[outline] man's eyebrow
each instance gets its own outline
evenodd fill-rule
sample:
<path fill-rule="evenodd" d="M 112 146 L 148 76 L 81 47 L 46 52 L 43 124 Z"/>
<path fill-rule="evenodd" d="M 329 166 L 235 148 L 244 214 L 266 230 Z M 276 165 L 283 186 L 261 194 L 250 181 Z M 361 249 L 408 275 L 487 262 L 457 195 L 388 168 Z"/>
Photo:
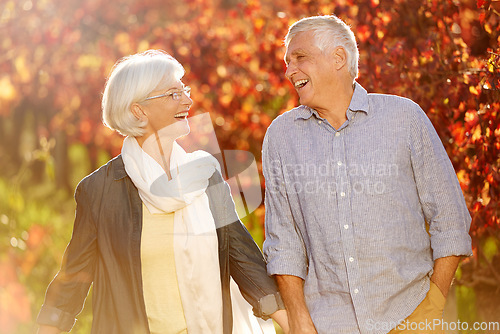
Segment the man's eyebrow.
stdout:
<path fill-rule="evenodd" d="M 308 53 L 305 50 L 301 49 L 294 49 L 290 54 L 288 53 L 285 54 L 285 56 L 284 60 L 287 65 L 290 60 L 290 56 L 291 57 L 299 55 L 304 55 Z"/>

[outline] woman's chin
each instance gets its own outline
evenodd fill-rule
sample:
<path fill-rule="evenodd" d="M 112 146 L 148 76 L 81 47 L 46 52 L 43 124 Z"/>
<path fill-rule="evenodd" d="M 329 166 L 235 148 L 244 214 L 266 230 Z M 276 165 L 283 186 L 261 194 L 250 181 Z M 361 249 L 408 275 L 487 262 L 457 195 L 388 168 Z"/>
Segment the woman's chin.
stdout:
<path fill-rule="evenodd" d="M 190 132 L 190 127 L 187 119 L 185 118 L 184 118 L 179 120 L 175 123 L 168 127 L 168 131 L 170 135 L 171 136 L 175 139 L 188 135 Z"/>
<path fill-rule="evenodd" d="M 183 133 L 181 135 L 180 134 L 178 138 L 181 137 L 188 135 L 190 132 L 190 128 L 188 123 L 186 119 L 186 122 Z"/>
<path fill-rule="evenodd" d="M 175 121 L 157 130 L 153 130 L 148 137 L 153 140 L 164 139 L 170 140 L 174 140 L 178 138 L 186 135 L 190 133 L 190 127 L 186 118 L 184 118 Z"/>

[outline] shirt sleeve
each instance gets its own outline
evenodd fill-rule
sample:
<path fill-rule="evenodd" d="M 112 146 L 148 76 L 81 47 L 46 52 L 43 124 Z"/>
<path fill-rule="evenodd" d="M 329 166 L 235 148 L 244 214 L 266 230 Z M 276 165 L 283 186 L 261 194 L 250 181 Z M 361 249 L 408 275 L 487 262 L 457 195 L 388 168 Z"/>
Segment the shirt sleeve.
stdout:
<path fill-rule="evenodd" d="M 266 185 L 265 192 L 265 239 L 263 248 L 267 263 L 267 270 L 270 275 L 290 275 L 299 277 L 305 280 L 308 265 L 306 252 L 304 242 L 300 233 L 295 223 L 285 186 L 282 164 L 279 156 L 279 152 L 274 147 L 275 143 L 270 132 L 273 129 L 269 128 L 264 140 L 262 153 L 263 165 L 263 171 Z"/>
<path fill-rule="evenodd" d="M 425 218 L 428 224 L 434 260 L 440 258 L 450 256 L 472 255 L 471 242 L 469 231 L 471 220 L 455 171 L 440 139 L 432 124 L 421 108 L 416 106 L 417 110 L 412 114 L 409 135 L 409 142 L 412 167 L 419 197 Z"/>
<path fill-rule="evenodd" d="M 86 193 L 81 182 L 75 191 L 76 209 L 74 226 L 71 240 L 66 249 L 60 270 L 49 285 L 46 294 L 44 303 L 40 311 L 36 322 L 41 325 L 47 325 L 56 327 L 63 331 L 70 331 L 76 321 L 75 316 L 81 312 L 91 284 L 93 280 L 95 264 L 96 242 L 96 230 L 89 206 Z"/>

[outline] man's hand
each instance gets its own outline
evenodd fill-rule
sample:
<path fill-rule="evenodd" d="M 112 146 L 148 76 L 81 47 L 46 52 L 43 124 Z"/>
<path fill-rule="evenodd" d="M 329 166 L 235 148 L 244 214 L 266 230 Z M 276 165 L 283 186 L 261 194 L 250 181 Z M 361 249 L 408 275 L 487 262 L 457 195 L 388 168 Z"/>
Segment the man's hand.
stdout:
<path fill-rule="evenodd" d="M 300 277 L 285 275 L 276 275 L 276 279 L 286 308 L 288 313 L 288 322 L 290 329 L 290 334 L 317 334 L 317 332 L 306 305 L 303 289 L 303 281 Z"/>
<path fill-rule="evenodd" d="M 445 298 L 447 297 L 449 290 L 457 268 L 461 258 L 460 256 L 450 256 L 448 257 L 440 258 L 435 260 L 433 273 L 430 279 L 432 280 L 441 291 Z"/>

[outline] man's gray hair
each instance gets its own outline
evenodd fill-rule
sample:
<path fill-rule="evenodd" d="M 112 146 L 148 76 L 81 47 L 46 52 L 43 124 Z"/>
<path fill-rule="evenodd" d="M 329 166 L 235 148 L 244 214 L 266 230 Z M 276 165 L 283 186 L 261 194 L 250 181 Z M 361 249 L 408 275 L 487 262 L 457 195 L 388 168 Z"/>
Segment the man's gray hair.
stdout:
<path fill-rule="evenodd" d="M 185 72 L 181 64 L 174 58 L 167 53 L 161 50 L 149 50 L 145 52 L 136 54 L 122 58 L 115 64 L 107 81 L 103 95 L 102 104 L 102 109 L 103 123 L 110 128 L 126 136 L 142 136 L 145 132 L 146 121 L 141 121 L 136 118 L 131 111 L 132 104 L 143 101 L 154 89 L 166 88 L 182 78 Z"/>
<path fill-rule="evenodd" d="M 346 50 L 348 67 L 349 72 L 354 79 L 358 77 L 358 68 L 359 52 L 354 34 L 348 25 L 340 19 L 334 15 L 327 15 L 323 16 L 315 16 L 304 18 L 291 25 L 285 38 L 285 45 L 287 48 L 292 39 L 301 32 L 313 31 L 316 44 L 323 53 L 332 51 L 337 47 L 342 47 Z"/>

